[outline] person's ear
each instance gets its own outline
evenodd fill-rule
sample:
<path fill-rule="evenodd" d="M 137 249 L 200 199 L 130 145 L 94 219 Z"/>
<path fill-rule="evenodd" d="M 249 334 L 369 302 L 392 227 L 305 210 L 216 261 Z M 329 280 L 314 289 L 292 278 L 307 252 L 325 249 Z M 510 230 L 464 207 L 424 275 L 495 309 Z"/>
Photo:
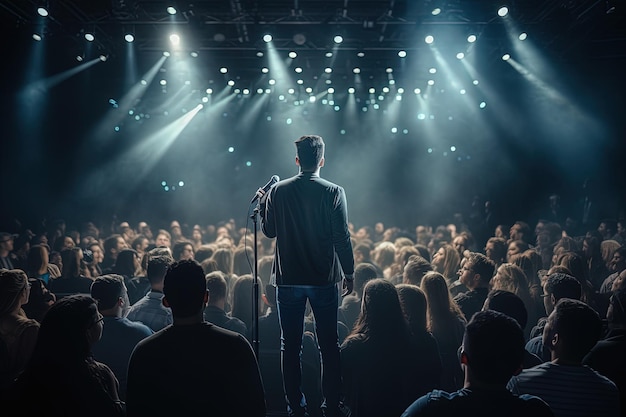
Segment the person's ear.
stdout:
<path fill-rule="evenodd" d="M 162 303 L 164 307 L 169 308 L 170 308 L 169 302 L 167 300 L 165 296 L 162 299 Z"/>
<path fill-rule="evenodd" d="M 207 289 L 204 294 L 203 300 L 204 304 L 208 304 L 209 298 L 209 290 Z"/>
<path fill-rule="evenodd" d="M 324 166 L 325 160 L 325 159 L 323 156 L 320 161 L 319 166 L 320 168 Z"/>
<path fill-rule="evenodd" d="M 117 306 L 124 306 L 125 303 L 123 297 L 118 297 Z"/>
<path fill-rule="evenodd" d="M 552 305 L 556 305 L 556 301 L 557 302 L 554 296 L 554 294 L 550 294 L 550 300 L 552 304 Z"/>
<path fill-rule="evenodd" d="M 300 162 L 299 157 L 296 156 L 295 158 L 295 162 L 297 166 L 300 166 Z"/>
<path fill-rule="evenodd" d="M 550 346 L 550 348 L 553 350 L 559 343 L 560 342 L 559 335 L 558 333 L 554 333 L 554 334 L 550 341 L 549 340 Z"/>

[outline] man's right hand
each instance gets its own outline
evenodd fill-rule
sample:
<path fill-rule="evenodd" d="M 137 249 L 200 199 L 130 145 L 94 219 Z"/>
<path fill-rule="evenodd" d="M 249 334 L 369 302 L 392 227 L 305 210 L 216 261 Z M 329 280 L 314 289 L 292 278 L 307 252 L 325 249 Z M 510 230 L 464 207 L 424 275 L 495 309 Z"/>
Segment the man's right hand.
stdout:
<path fill-rule="evenodd" d="M 344 278 L 342 287 L 343 289 L 342 293 L 342 297 L 344 297 L 352 293 L 353 291 L 354 280 L 348 280 Z"/>

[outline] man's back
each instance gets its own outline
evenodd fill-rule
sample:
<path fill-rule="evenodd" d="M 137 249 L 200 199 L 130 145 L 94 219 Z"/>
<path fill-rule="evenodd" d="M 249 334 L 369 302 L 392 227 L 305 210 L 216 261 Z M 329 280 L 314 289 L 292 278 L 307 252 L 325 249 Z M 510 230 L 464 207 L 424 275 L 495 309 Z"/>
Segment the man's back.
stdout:
<path fill-rule="evenodd" d="M 300 174 L 277 184 L 271 191 L 268 199 L 266 215 L 263 220 L 263 230 L 267 237 L 277 237 L 275 267 L 276 285 L 321 285 L 330 284 L 340 281 L 341 273 L 341 264 L 350 271 L 353 267 L 353 257 L 349 232 L 347 226 L 347 211 L 345 193 L 341 187 L 319 177 L 319 175 L 308 172 L 301 172 Z"/>
<path fill-rule="evenodd" d="M 611 381 L 586 366 L 566 366 L 548 362 L 523 371 L 510 380 L 508 386 L 509 390 L 516 394 L 529 394 L 538 396 L 548 403 L 557 417 L 594 416 L 619 416 L 619 400 L 617 388 Z"/>
<path fill-rule="evenodd" d="M 138 343 L 145 338 L 153 334 L 153 332 L 150 328 L 139 322 L 133 322 L 125 318 L 119 317 L 104 317 L 104 330 L 101 338 L 92 348 L 93 353 L 96 360 L 109 366 L 117 378 L 120 384 L 120 396 L 124 400 L 126 388 L 128 363 L 133 350 Z"/>
<path fill-rule="evenodd" d="M 171 310 L 162 305 L 163 294 L 152 290 L 132 306 L 127 316 L 130 321 L 138 321 L 149 327 L 156 332 L 173 323 L 173 320 Z"/>
<path fill-rule="evenodd" d="M 132 355 L 129 367 L 127 402 L 128 416 L 203 416 L 207 415 L 222 416 L 265 416 L 265 408 L 262 384 L 254 355 L 250 346 L 243 336 L 205 322 L 199 324 L 170 326 L 139 343 Z"/>
<path fill-rule="evenodd" d="M 452 393 L 436 390 L 422 397 L 411 405 L 402 415 L 402 417 L 425 417 L 429 416 L 438 417 L 476 416 L 487 417 L 536 417 L 553 416 L 548 405 L 539 398 L 529 395 L 516 396 L 503 389 L 498 391 L 491 390 L 487 391 L 463 389 Z"/>

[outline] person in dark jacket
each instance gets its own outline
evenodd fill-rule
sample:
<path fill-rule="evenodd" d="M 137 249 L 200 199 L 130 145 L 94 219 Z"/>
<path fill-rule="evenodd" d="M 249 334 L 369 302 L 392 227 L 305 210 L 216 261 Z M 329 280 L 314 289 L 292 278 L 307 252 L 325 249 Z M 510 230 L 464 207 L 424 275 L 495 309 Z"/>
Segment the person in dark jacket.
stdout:
<path fill-rule="evenodd" d="M 297 151 L 295 164 L 299 166 L 299 174 L 279 182 L 265 194 L 260 189 L 261 203 L 262 230 L 267 237 L 276 239 L 275 259 L 272 272 L 272 282 L 277 288 L 277 303 L 282 333 L 283 382 L 286 389 L 287 407 L 290 415 L 307 415 L 306 400 L 301 389 L 301 372 L 300 357 L 305 307 L 308 299 L 315 316 L 317 337 L 322 355 L 323 370 L 322 387 L 324 402 L 322 408 L 327 417 L 340 414 L 341 368 L 337 329 L 338 283 L 343 281 L 344 296 L 352 292 L 353 285 L 354 259 L 348 226 L 346 197 L 343 188 L 319 177 L 319 173 L 324 164 L 324 141 L 319 135 L 301 136 L 295 143 Z"/>

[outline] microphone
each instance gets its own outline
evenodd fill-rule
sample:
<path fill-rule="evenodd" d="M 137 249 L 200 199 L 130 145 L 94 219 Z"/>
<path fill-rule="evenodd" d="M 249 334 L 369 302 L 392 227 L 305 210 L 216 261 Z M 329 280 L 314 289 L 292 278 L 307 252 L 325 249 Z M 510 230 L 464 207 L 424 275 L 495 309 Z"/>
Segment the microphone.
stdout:
<path fill-rule="evenodd" d="M 275 175 L 273 175 L 267 183 L 255 193 L 255 195 L 251 201 L 250 204 L 254 203 L 257 200 L 261 197 L 260 191 L 264 191 L 262 192 L 265 193 L 274 185 L 280 180 L 279 176 Z"/>

